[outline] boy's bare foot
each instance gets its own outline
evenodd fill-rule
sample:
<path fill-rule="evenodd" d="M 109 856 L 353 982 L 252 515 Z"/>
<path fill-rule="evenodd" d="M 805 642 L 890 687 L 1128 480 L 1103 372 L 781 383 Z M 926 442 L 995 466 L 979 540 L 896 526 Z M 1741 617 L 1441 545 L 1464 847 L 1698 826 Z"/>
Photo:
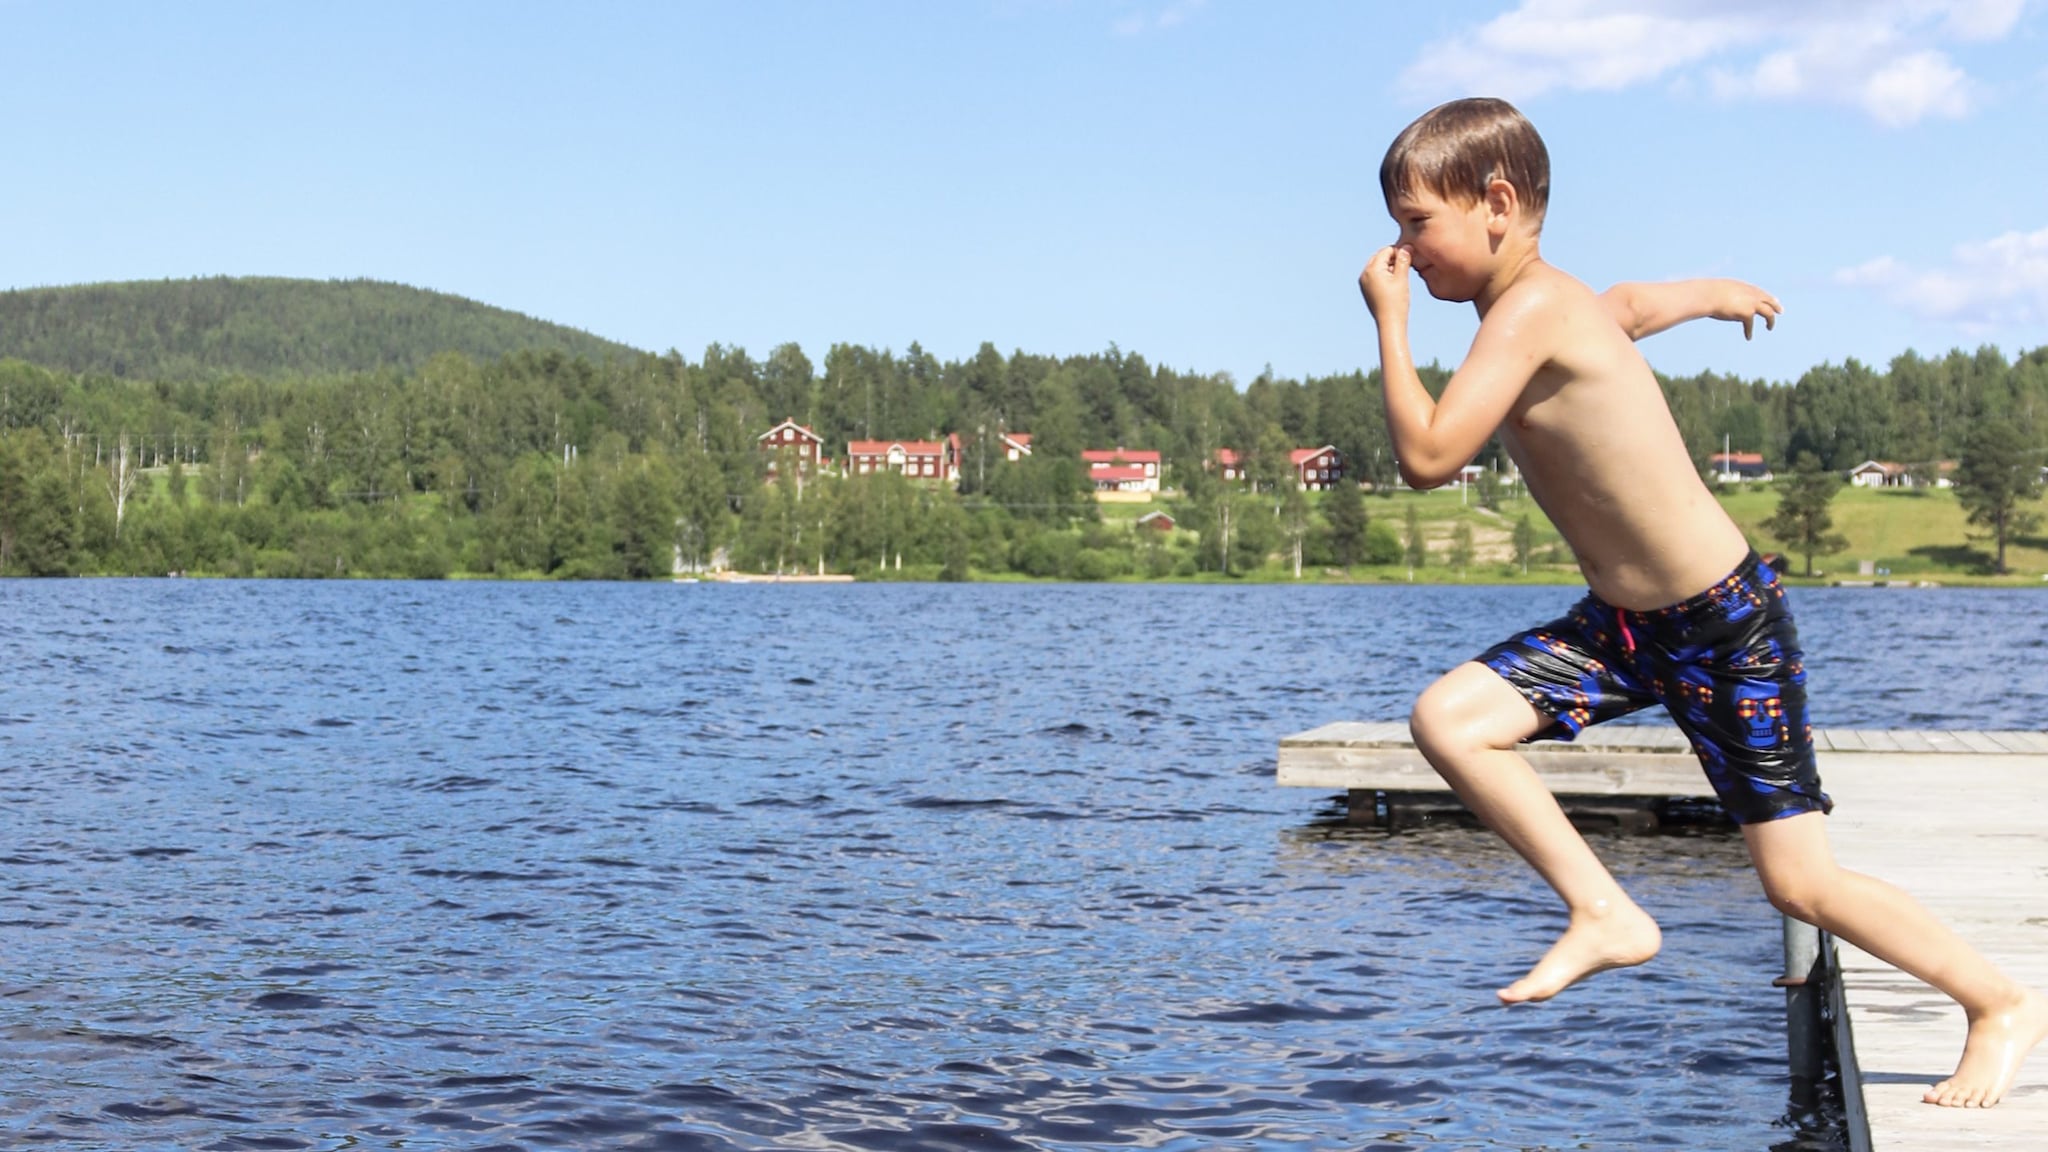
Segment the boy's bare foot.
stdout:
<path fill-rule="evenodd" d="M 1922 1099 L 1928 1103 L 1952 1107 L 1989 1107 L 1997 1103 L 2011 1085 L 2028 1053 L 2048 1035 L 2048 997 L 2027 988 L 2020 1000 L 2005 1009 L 1970 1018 L 1965 1048 L 1957 1069 L 1951 1077 L 1933 1086 Z"/>
<path fill-rule="evenodd" d="M 1546 1000 L 1588 975 L 1609 969 L 1642 964 L 1656 955 L 1661 943 L 1661 932 L 1654 920 L 1638 906 L 1624 896 L 1614 901 L 1604 901 L 1588 910 L 1574 912 L 1566 931 L 1527 975 L 1497 993 L 1504 1004 Z"/>

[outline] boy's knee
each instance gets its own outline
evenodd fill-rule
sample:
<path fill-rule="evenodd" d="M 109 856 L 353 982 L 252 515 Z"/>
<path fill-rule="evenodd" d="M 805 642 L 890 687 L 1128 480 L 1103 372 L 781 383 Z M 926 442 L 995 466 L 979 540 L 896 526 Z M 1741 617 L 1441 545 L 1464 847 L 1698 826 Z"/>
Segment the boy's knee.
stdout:
<path fill-rule="evenodd" d="M 1466 722 L 1455 693 L 1446 688 L 1445 681 L 1439 680 L 1423 692 L 1412 705 L 1408 720 L 1410 735 L 1418 747 L 1426 750 L 1453 741 Z"/>
<path fill-rule="evenodd" d="M 1528 736 L 1533 712 L 1509 685 L 1483 666 L 1474 664 L 1455 669 L 1426 688 L 1410 710 L 1409 730 L 1418 748 L 1426 753 L 1512 746 Z"/>
<path fill-rule="evenodd" d="M 1825 878 L 1805 875 L 1766 874 L 1762 876 L 1766 895 L 1772 906 L 1782 914 L 1809 924 L 1819 924 L 1823 913 L 1827 888 Z"/>

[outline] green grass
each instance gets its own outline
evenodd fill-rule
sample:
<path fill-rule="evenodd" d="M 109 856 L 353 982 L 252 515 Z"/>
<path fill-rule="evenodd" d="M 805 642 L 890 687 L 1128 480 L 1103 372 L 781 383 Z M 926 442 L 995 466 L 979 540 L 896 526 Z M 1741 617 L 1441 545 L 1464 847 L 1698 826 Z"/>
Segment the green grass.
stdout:
<path fill-rule="evenodd" d="M 2048 571 L 2048 530 L 2008 539 L 2006 576 L 1990 572 L 1995 546 L 1985 530 L 1971 524 L 1952 490 L 1889 490 L 1843 487 L 1831 506 L 1836 532 L 1849 541 L 1843 552 L 1814 558 L 1815 582 L 1872 578 L 1859 575 L 1858 562 L 1866 559 L 1895 579 L 1935 581 L 1948 584 L 2040 587 Z M 1401 531 L 1409 507 L 1415 508 L 1432 552 L 1431 563 L 1413 573 L 1415 582 L 1459 583 L 1460 574 L 1444 565 L 1442 557 L 1457 522 L 1471 522 L 1481 558 L 1461 576 L 1466 583 L 1561 583 L 1581 580 L 1553 525 L 1531 501 L 1507 496 L 1495 514 L 1461 501 L 1456 490 L 1399 491 L 1383 496 L 1368 493 L 1364 503 L 1370 519 Z M 1787 553 L 1795 579 L 1803 579 L 1804 558 L 1761 528 L 1778 506 L 1778 494 L 1769 484 L 1732 486 L 1719 499 L 1758 551 Z M 1406 582 L 1410 574 L 1404 566 L 1355 567 L 1346 574 L 1305 569 L 1301 582 L 1355 583 Z M 1526 576 L 1506 564 L 1514 521 L 1524 514 L 1531 519 L 1538 559 L 1557 548 L 1550 563 L 1535 562 Z M 1170 510 L 1166 501 L 1102 506 L 1105 521 L 1128 522 L 1150 510 Z M 1293 581 L 1291 568 L 1277 561 L 1233 581 Z M 1324 494 L 1309 493 L 1311 501 L 1319 504 Z M 2048 514 L 2048 500 L 2034 508 Z"/>
<path fill-rule="evenodd" d="M 1996 548 L 1987 531 L 1967 523 L 1964 511 L 1952 490 L 1893 490 L 1844 487 L 1830 506 L 1835 531 L 1849 541 L 1844 552 L 1814 558 L 1815 573 L 1830 579 L 1858 579 L 1859 560 L 1890 570 L 1892 577 L 1976 584 L 2039 585 L 2048 569 L 2048 539 L 2036 534 L 2007 540 L 2008 575 L 1999 578 L 1989 572 Z M 1777 508 L 1777 494 L 1766 485 L 1724 494 L 1722 504 L 1760 550 L 1785 551 L 1791 558 L 1795 575 L 1804 572 L 1804 557 L 1771 536 L 1760 526 Z"/>

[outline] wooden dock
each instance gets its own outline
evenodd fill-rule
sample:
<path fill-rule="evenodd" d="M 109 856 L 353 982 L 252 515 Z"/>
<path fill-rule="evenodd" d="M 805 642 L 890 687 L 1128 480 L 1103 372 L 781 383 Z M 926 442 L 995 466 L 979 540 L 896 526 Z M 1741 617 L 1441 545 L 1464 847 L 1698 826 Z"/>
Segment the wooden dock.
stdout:
<path fill-rule="evenodd" d="M 2037 732 L 1835 730 L 1815 731 L 1823 782 L 1838 805 L 1828 824 L 1841 863 L 1904 887 L 2014 977 L 2048 990 L 2048 734 Z M 1965 1036 L 1962 1015 L 1945 996 L 1848 946 L 1839 944 L 1831 993 L 1843 1007 L 1836 1029 L 1852 1152 L 2033 1151 L 2048 1145 L 2048 1050 L 2036 1053 L 2001 1106 L 1987 1111 L 1942 1109 L 1921 1103 L 1921 1093 L 1952 1070 Z M 1529 761 L 1575 817 L 1653 810 L 1656 800 L 1712 797 L 1684 738 L 1674 728 L 1609 726 L 1591 730 L 1574 743 L 1534 742 L 1524 747 Z M 1337 723 L 1281 740 L 1276 778 L 1280 785 L 1345 791 L 1353 821 L 1368 821 L 1412 803 L 1441 806 L 1455 801 L 1413 747 L 1403 723 Z"/>

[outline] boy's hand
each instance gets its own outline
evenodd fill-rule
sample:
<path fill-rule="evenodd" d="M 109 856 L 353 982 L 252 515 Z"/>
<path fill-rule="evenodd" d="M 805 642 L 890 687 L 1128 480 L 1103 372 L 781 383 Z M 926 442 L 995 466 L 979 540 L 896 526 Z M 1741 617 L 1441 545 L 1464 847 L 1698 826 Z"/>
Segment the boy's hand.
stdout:
<path fill-rule="evenodd" d="M 1404 246 L 1390 245 L 1375 252 L 1359 276 L 1359 288 L 1371 313 L 1378 322 L 1405 316 L 1409 302 L 1409 273 L 1411 261 L 1411 253 Z"/>
<path fill-rule="evenodd" d="M 1774 296 L 1753 285 L 1733 280 L 1715 281 L 1716 298 L 1711 316 L 1716 319 L 1739 322 L 1742 326 L 1746 341 L 1752 337 L 1754 320 L 1760 316 L 1768 329 L 1774 329 L 1775 320 L 1782 311 L 1782 305 Z"/>

